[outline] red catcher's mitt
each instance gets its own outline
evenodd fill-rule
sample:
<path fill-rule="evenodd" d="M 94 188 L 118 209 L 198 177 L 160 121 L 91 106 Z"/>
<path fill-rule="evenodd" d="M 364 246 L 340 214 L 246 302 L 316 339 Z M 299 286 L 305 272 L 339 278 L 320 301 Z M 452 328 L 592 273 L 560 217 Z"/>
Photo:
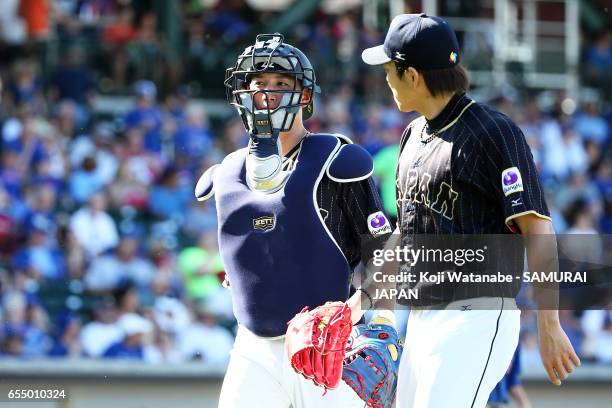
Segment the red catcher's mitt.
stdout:
<path fill-rule="evenodd" d="M 310 311 L 307 306 L 289 322 L 285 343 L 285 349 L 292 366 L 296 372 L 302 374 L 305 378 L 312 379 L 314 383 L 327 389 L 332 389 L 337 387 L 341 379 L 343 363 L 347 341 L 351 333 L 352 326 L 351 317 L 351 310 L 345 302 L 328 302 Z"/>

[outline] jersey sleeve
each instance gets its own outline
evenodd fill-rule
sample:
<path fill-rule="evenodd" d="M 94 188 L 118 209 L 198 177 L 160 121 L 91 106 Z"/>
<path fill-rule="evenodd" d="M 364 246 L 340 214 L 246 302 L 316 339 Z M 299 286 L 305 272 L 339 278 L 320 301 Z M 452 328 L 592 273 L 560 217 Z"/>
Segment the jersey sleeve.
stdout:
<path fill-rule="evenodd" d="M 383 211 L 383 206 L 376 185 L 370 176 L 368 179 L 356 182 L 347 183 L 343 187 L 341 192 L 342 200 L 341 206 L 351 223 L 353 232 L 361 236 L 378 236 L 392 232 L 392 226 Z"/>
<path fill-rule="evenodd" d="M 340 207 L 350 225 L 350 230 L 353 237 L 351 240 L 358 247 L 353 250 L 359 253 L 360 261 L 362 253 L 361 248 L 365 244 L 363 240 L 373 239 L 387 235 L 391 233 L 393 228 L 388 218 L 384 212 L 382 203 L 376 186 L 372 178 L 372 177 L 358 182 L 344 183 L 340 184 L 340 194 L 341 198 Z"/>
<path fill-rule="evenodd" d="M 519 217 L 528 214 L 532 214 L 551 221 L 550 215 L 531 150 L 521 130 L 508 118 L 500 114 L 492 120 L 480 137 L 482 144 L 480 163 L 482 163 L 482 176 L 485 180 L 484 184 L 493 201 L 498 203 L 502 207 L 506 226 L 513 232 L 520 232 L 514 220 Z"/>

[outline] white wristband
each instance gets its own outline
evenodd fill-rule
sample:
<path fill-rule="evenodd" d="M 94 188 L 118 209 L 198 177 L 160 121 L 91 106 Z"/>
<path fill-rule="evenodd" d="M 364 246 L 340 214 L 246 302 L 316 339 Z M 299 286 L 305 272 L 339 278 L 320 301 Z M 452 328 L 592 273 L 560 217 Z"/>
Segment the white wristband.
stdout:
<path fill-rule="evenodd" d="M 396 328 L 396 320 L 394 312 L 390 310 L 386 309 L 382 309 L 374 311 L 372 318 L 370 321 L 371 323 L 380 324 L 386 324 Z"/>

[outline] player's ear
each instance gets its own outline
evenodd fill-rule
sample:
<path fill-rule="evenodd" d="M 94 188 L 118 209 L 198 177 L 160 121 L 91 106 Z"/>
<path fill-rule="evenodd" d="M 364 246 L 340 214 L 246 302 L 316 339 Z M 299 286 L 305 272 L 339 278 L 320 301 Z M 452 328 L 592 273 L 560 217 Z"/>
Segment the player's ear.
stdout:
<path fill-rule="evenodd" d="M 312 90 L 309 88 L 305 89 L 304 89 L 301 96 L 300 102 L 304 104 L 309 104 L 312 99 Z"/>
<path fill-rule="evenodd" d="M 412 89 L 414 89 L 418 87 L 420 82 L 422 81 L 422 77 L 420 73 L 414 68 L 413 67 L 409 67 L 405 72 L 405 80 L 410 84 Z"/>

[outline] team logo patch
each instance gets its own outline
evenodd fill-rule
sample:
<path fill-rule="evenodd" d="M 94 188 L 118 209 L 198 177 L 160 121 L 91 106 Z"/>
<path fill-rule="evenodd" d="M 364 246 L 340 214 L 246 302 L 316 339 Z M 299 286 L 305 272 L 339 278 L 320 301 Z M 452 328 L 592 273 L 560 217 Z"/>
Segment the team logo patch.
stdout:
<path fill-rule="evenodd" d="M 391 227 L 389 222 L 385 216 L 381 211 L 377 212 L 369 215 L 367 219 L 368 227 L 369 231 L 373 236 L 377 236 L 383 234 L 391 232 Z"/>
<path fill-rule="evenodd" d="M 254 229 L 263 231 L 264 232 L 270 231 L 270 230 L 274 229 L 275 225 L 275 216 L 273 215 L 271 216 L 264 216 L 254 219 L 253 220 L 253 225 Z"/>
<path fill-rule="evenodd" d="M 522 177 L 517 167 L 506 168 L 502 173 L 502 187 L 505 197 L 513 193 L 525 191 L 523 189 Z"/>

